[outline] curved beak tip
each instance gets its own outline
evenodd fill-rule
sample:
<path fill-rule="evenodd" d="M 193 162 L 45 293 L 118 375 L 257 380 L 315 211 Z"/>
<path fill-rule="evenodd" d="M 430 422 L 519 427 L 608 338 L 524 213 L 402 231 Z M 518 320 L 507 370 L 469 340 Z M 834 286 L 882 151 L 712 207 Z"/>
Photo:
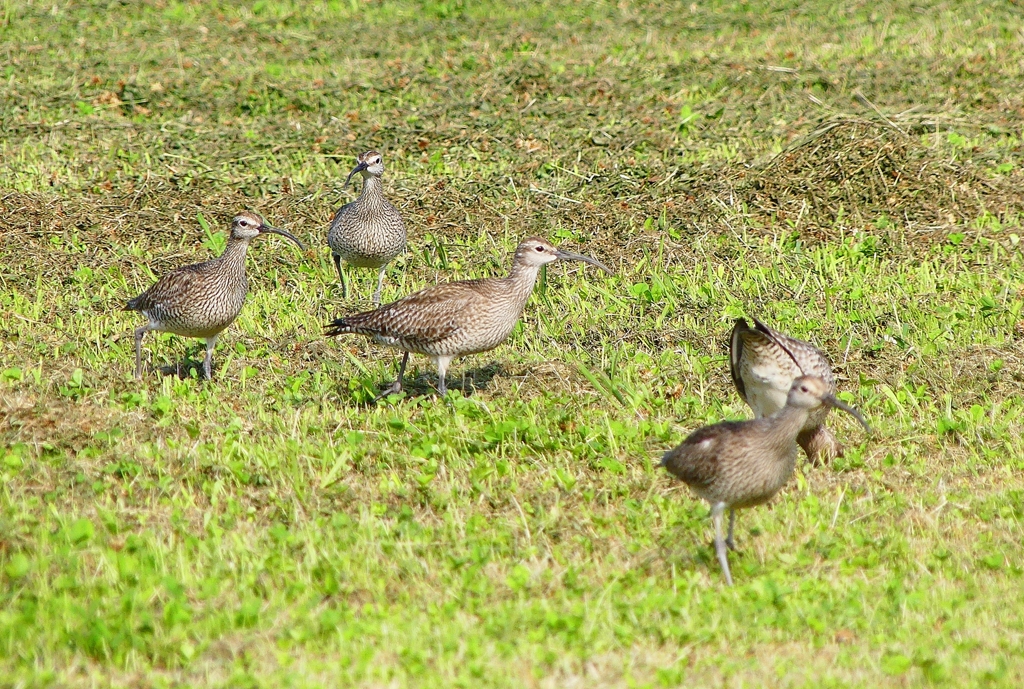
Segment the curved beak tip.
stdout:
<path fill-rule="evenodd" d="M 260 233 L 271 233 L 280 235 L 285 237 L 297 245 L 302 251 L 306 251 L 307 247 L 299 239 L 289 232 L 265 224 L 260 227 Z"/>
<path fill-rule="evenodd" d="M 559 260 L 568 260 L 584 262 L 595 266 L 601 269 L 609 275 L 614 275 L 614 271 L 613 271 L 601 262 L 589 256 L 561 250 L 557 250 L 556 255 Z"/>
<path fill-rule="evenodd" d="M 865 430 L 869 438 L 872 434 L 872 429 L 862 414 L 858 410 L 835 397 L 830 395 L 824 400 L 831 406 L 842 410 L 854 417 Z"/>

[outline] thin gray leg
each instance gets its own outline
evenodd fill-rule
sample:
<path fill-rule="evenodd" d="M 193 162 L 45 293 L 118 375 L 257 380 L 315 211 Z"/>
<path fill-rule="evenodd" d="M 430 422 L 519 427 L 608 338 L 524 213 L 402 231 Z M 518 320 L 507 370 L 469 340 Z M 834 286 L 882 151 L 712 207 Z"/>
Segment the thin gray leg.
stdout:
<path fill-rule="evenodd" d="M 332 253 L 332 257 L 337 270 L 339 276 L 339 280 L 344 284 L 344 279 L 341 267 L 341 259 L 339 254 Z"/>
<path fill-rule="evenodd" d="M 139 327 L 134 331 L 135 343 L 135 379 L 141 379 L 142 375 L 141 362 L 141 352 L 142 342 L 145 335 L 149 330 L 148 324 Z"/>
<path fill-rule="evenodd" d="M 733 538 L 735 515 L 735 509 L 729 509 L 729 522 L 728 535 L 725 541 L 726 544 L 730 550 L 736 550 Z"/>
<path fill-rule="evenodd" d="M 715 528 L 715 547 L 716 553 L 728 585 L 732 585 L 733 583 L 727 557 L 727 547 L 722 534 L 722 519 L 727 504 L 720 502 L 713 505 L 711 513 Z"/>
<path fill-rule="evenodd" d="M 443 357 L 437 357 L 436 362 L 439 381 L 438 392 L 440 397 L 444 397 L 447 391 L 446 380 L 446 373 L 448 368 L 454 357 L 450 356 Z"/>
<path fill-rule="evenodd" d="M 396 383 L 399 391 L 401 391 L 403 383 L 404 374 L 410 354 L 407 350 L 404 354 L 401 362 L 397 380 Z"/>
<path fill-rule="evenodd" d="M 375 401 L 379 400 L 391 394 L 396 394 L 401 392 L 403 388 L 403 384 L 404 372 L 410 355 L 408 351 L 405 351 L 401 362 L 397 380 L 390 386 L 377 396 L 374 400 Z"/>
<path fill-rule="evenodd" d="M 333 259 L 339 276 L 343 291 L 343 298 L 347 300 L 348 294 L 348 285 L 343 271 L 341 265 L 341 258 L 339 254 L 332 254 Z"/>
<path fill-rule="evenodd" d="M 376 289 L 372 296 L 372 300 L 374 304 L 379 306 L 381 302 L 381 297 L 383 278 L 384 280 L 386 265 L 380 269 L 380 270 Z"/>
<path fill-rule="evenodd" d="M 212 380 L 212 357 L 215 346 L 217 340 L 217 336 L 206 339 L 206 355 L 204 361 L 204 372 L 206 380 Z"/>

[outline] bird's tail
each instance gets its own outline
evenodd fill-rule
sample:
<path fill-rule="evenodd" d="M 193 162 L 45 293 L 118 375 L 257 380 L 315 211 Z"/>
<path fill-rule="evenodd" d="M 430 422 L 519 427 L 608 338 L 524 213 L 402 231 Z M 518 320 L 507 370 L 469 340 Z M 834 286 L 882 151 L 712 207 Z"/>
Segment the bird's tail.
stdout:
<path fill-rule="evenodd" d="M 356 332 L 346 318 L 342 317 L 343 318 L 338 318 L 325 326 L 324 335 L 330 337 Z"/>

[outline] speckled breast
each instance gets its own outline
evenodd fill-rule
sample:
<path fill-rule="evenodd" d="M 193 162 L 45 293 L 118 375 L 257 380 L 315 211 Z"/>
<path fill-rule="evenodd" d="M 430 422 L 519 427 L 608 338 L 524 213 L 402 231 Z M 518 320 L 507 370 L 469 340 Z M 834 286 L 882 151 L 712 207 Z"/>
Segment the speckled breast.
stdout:
<path fill-rule="evenodd" d="M 406 244 L 406 231 L 400 215 L 396 209 L 388 203 L 388 207 L 381 208 L 372 213 L 360 213 L 351 207 L 339 217 L 329 233 L 328 242 L 333 251 L 339 255 L 347 263 L 357 267 L 378 268 L 386 264 L 404 251 Z"/>

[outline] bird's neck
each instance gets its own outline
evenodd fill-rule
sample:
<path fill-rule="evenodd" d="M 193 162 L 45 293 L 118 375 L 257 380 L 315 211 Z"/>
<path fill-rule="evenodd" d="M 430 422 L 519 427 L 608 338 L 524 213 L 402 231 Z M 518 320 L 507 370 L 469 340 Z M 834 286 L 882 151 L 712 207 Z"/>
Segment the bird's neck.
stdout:
<path fill-rule="evenodd" d="M 508 279 L 512 284 L 515 292 L 521 296 L 524 303 L 532 292 L 541 266 L 531 265 L 516 261 L 514 262 Z"/>
<path fill-rule="evenodd" d="M 250 239 L 246 238 L 232 238 L 228 240 L 225 250 L 219 259 L 222 263 L 234 266 L 240 266 L 244 272 L 245 262 Z"/>
<path fill-rule="evenodd" d="M 518 262 L 514 262 L 509 276 L 498 281 L 506 283 L 506 293 L 509 298 L 508 307 L 521 314 L 533 290 L 537 277 L 539 266 L 529 266 Z"/>
<path fill-rule="evenodd" d="M 769 434 L 770 442 L 782 447 L 794 444 L 798 435 L 808 419 L 809 413 L 807 409 L 787 405 L 771 417 L 771 424 Z"/>
<path fill-rule="evenodd" d="M 361 205 L 365 207 L 375 207 L 381 205 L 384 201 L 383 188 L 382 183 L 380 178 L 372 175 L 363 178 L 363 184 L 359 199 Z"/>

